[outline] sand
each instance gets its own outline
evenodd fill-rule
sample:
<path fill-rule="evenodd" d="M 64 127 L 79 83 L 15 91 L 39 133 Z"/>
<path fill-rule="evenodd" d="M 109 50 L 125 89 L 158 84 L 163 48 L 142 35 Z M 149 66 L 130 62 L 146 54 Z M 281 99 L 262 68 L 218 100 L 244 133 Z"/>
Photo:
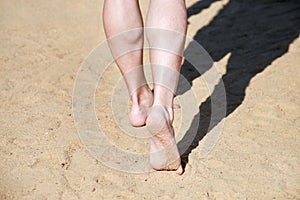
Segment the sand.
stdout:
<path fill-rule="evenodd" d="M 184 153 L 185 172 L 181 177 L 171 172 L 150 172 L 137 174 L 122 172 L 106 166 L 90 154 L 79 137 L 73 120 L 72 103 L 73 88 L 80 65 L 88 56 L 92 49 L 105 39 L 102 27 L 101 12 L 103 1 L 97 0 L 52 1 L 40 0 L 34 1 L 0 0 L 0 7 L 0 102 L 0 135 L 0 199 L 246 199 L 300 199 L 299 143 L 300 139 L 300 68 L 299 7 L 292 3 L 278 4 L 274 1 L 239 3 L 242 1 L 202 1 L 188 0 L 189 14 L 188 37 L 198 40 L 211 55 L 228 91 L 227 97 L 228 103 L 226 118 L 219 119 L 213 128 L 222 121 L 224 125 L 217 143 L 207 156 L 200 157 L 199 153 L 204 145 L 207 130 L 205 118 L 210 96 L 202 77 L 191 71 L 188 79 L 193 85 L 181 94 L 191 90 L 198 95 L 197 102 L 199 110 L 189 116 L 192 120 L 198 116 L 203 117 L 197 136 L 190 150 Z M 111 109 L 112 90 L 121 76 L 113 64 L 107 70 L 102 78 L 96 93 L 96 111 L 100 124 L 115 144 L 128 151 L 147 152 L 147 141 L 135 141 L 133 137 L 122 136 L 122 131 L 113 117 Z M 175 113 L 175 130 L 180 127 L 181 113 L 179 109 Z M 145 15 L 148 1 L 141 1 L 143 15 Z M 209 69 L 204 69 L 204 75 L 209 73 Z M 176 99 L 180 102 L 180 94 Z"/>

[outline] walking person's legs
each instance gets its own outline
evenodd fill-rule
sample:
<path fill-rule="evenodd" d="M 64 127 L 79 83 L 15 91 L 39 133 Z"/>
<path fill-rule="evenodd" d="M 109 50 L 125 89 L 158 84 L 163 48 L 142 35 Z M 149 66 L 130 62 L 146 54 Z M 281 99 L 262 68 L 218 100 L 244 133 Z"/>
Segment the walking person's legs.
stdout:
<path fill-rule="evenodd" d="M 147 27 L 154 28 L 158 30 L 167 30 L 179 33 L 180 37 L 176 33 L 173 41 L 168 34 L 159 34 L 159 32 L 147 30 L 147 36 L 150 46 L 150 57 L 152 72 L 154 83 L 154 97 L 148 86 L 142 69 L 143 23 L 138 2 L 137 0 L 105 0 L 103 17 L 106 36 L 109 39 L 125 31 L 129 31 L 131 33 L 123 35 L 115 41 L 109 42 L 112 53 L 128 87 L 131 97 L 132 107 L 130 115 L 131 123 L 136 126 L 140 126 L 146 124 L 151 134 L 150 145 L 150 162 L 153 168 L 157 170 L 176 170 L 180 175 L 182 172 L 180 157 L 174 137 L 174 133 L 172 125 L 173 119 L 173 101 L 181 65 L 183 47 L 187 21 L 186 14 L 186 9 L 184 0 L 151 0 L 147 18 Z M 168 41 L 174 50 L 175 48 L 175 53 L 168 52 L 151 48 L 162 42 Z M 130 52 L 120 57 L 116 56 L 123 47 L 126 49 L 140 49 Z M 151 110 L 147 112 L 151 106 Z M 135 31 L 130 31 L 135 28 Z"/>

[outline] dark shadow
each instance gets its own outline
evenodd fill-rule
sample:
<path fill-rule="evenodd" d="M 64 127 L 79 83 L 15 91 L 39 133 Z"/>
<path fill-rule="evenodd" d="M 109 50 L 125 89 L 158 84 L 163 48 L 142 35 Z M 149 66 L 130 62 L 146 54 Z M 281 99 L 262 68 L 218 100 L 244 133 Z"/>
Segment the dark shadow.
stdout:
<path fill-rule="evenodd" d="M 203 0 L 201 1 L 200 1 L 191 6 L 192 7 L 187 8 L 187 16 L 189 17 L 193 15 L 195 15 L 201 12 L 202 10 L 207 8 L 210 7 L 211 4 L 217 1 L 221 1 L 219 0 Z"/>
<path fill-rule="evenodd" d="M 194 118 L 192 124 L 182 140 L 177 144 L 182 157 L 182 163 L 184 167 L 188 161 L 188 157 L 192 150 L 198 146 L 200 140 L 225 117 L 231 114 L 244 100 L 246 89 L 251 79 L 266 68 L 275 60 L 288 52 L 289 45 L 299 36 L 300 28 L 300 5 L 299 1 L 267 0 L 230 0 L 209 24 L 198 31 L 193 39 L 201 44 L 210 55 L 214 61 L 218 61 L 231 52 L 226 69 L 226 73 L 221 77 L 225 87 L 227 100 L 226 109 L 226 115 L 218 117 L 211 123 L 211 100 L 214 95 L 218 95 L 218 89 L 222 86 L 221 81 L 216 85 L 212 95 L 203 102 L 199 107 L 199 113 Z M 182 67 L 181 74 L 188 80 L 191 85 L 193 80 L 198 77 L 209 69 L 212 65 L 204 65 L 200 70 L 200 74 L 186 59 Z M 213 0 L 202 0 L 188 8 L 188 17 L 200 13 L 203 8 L 209 7 Z M 182 87 L 179 81 L 177 95 L 182 94 L 191 88 L 189 87 Z M 190 46 L 184 52 L 189 52 Z M 201 59 L 199 59 L 198 63 L 202 63 Z M 196 131 L 194 127 L 198 127 Z"/>

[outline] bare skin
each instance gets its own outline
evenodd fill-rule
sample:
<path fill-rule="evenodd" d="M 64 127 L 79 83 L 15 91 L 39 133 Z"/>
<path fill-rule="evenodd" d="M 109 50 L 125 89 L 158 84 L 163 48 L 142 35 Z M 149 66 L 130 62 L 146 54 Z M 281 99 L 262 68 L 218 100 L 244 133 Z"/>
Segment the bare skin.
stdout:
<path fill-rule="evenodd" d="M 143 126 L 146 124 L 146 120 L 148 115 L 149 110 L 151 107 L 153 103 L 153 95 L 148 85 L 145 85 L 138 89 L 131 97 L 131 102 L 132 106 L 131 107 L 131 111 L 129 115 L 130 121 L 133 126 Z"/>
<path fill-rule="evenodd" d="M 148 85 L 145 84 L 130 92 L 132 107 L 129 115 L 132 126 L 141 126 L 146 124 L 150 134 L 150 164 L 156 170 L 166 170 L 175 171 L 179 174 L 183 173 L 180 157 L 174 136 L 173 121 L 173 100 L 175 91 L 158 83 L 159 79 L 158 82 L 154 81 L 154 93 L 152 93 Z M 103 16 L 105 32 L 108 39 L 122 32 L 137 28 L 143 28 L 143 23 L 139 5 L 137 0 L 105 0 Z M 146 27 L 168 30 L 174 31 L 185 35 L 186 31 L 186 8 L 183 0 L 151 0 L 147 16 Z M 135 68 L 142 66 L 142 60 L 143 32 L 140 33 L 132 34 L 123 40 L 122 45 L 130 45 L 134 44 L 134 47 L 140 47 L 140 49 L 128 53 L 115 59 L 118 66 L 124 78 L 128 88 L 139 85 L 138 80 L 126 78 L 126 73 Z M 150 34 L 146 32 L 147 38 L 150 45 L 150 59 L 152 70 L 152 74 L 154 79 L 161 74 L 159 66 L 165 66 L 178 72 L 180 71 L 182 56 L 178 55 L 151 48 L 151 45 L 161 40 L 166 42 L 168 38 L 162 38 L 166 36 L 160 35 Z M 144 72 L 139 72 L 138 77 L 139 81 L 144 80 Z M 177 85 L 178 77 L 176 77 L 169 83 L 172 85 Z M 178 49 L 184 48 L 180 46 L 184 41 L 179 39 L 178 44 Z M 112 53 L 114 54 L 114 48 L 111 44 Z"/>
<path fill-rule="evenodd" d="M 180 156 L 178 151 L 176 142 L 174 136 L 174 130 L 172 126 L 172 122 L 170 118 L 169 113 L 166 108 L 160 105 L 153 105 L 153 106 L 148 116 L 147 121 L 147 127 L 151 135 L 150 140 L 150 163 L 153 169 L 158 170 L 165 170 L 170 171 L 176 170 L 177 174 L 182 174 L 183 170 L 181 164 Z"/>
<path fill-rule="evenodd" d="M 112 38 L 123 32 L 129 31 L 133 29 L 142 29 L 143 23 L 140 9 L 138 1 L 134 0 L 105 0 L 104 4 L 103 15 L 104 28 L 107 39 Z M 136 90 L 130 94 L 131 102 L 132 106 L 130 114 L 130 121 L 133 126 L 141 126 L 145 125 L 148 110 L 151 106 L 153 102 L 153 95 L 148 85 L 146 84 L 140 87 L 138 82 L 135 79 L 127 80 L 124 81 L 128 84 L 136 85 Z M 116 56 L 115 60 L 122 74 L 123 75 L 138 67 L 142 66 L 143 44 L 143 32 L 136 31 L 134 35 L 130 34 L 123 40 L 121 45 L 130 47 L 133 43 L 136 50 L 128 53 L 119 57 Z M 113 53 L 118 51 L 117 47 L 110 46 Z M 139 73 L 140 78 L 145 80 L 144 73 Z M 130 15 L 127 13 L 131 13 Z"/>

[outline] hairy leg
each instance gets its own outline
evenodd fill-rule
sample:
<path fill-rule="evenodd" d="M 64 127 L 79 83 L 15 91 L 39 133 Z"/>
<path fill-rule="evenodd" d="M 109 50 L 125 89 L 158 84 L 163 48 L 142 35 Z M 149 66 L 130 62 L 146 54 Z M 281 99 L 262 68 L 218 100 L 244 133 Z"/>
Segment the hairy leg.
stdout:
<path fill-rule="evenodd" d="M 132 106 L 130 114 L 130 120 L 132 125 L 137 126 L 145 125 L 147 115 L 147 111 L 153 103 L 153 95 L 146 82 L 142 66 L 143 28 L 143 23 L 138 1 L 139 0 L 104 0 L 103 18 L 104 28 L 111 51 L 120 70 L 125 80 L 131 99 Z M 123 33 L 127 31 L 127 35 Z"/>
<path fill-rule="evenodd" d="M 150 58 L 154 83 L 154 101 L 152 109 L 149 113 L 146 124 L 152 136 L 150 146 L 150 162 L 153 168 L 157 170 L 176 170 L 179 174 L 183 173 L 179 154 L 174 137 L 174 133 L 172 125 L 173 119 L 173 101 L 178 81 L 182 58 L 182 53 L 184 45 L 187 23 L 186 8 L 184 0 L 151 0 L 147 18 L 147 32 L 146 32 L 150 47 Z M 169 51 L 160 50 L 167 48 Z"/>

